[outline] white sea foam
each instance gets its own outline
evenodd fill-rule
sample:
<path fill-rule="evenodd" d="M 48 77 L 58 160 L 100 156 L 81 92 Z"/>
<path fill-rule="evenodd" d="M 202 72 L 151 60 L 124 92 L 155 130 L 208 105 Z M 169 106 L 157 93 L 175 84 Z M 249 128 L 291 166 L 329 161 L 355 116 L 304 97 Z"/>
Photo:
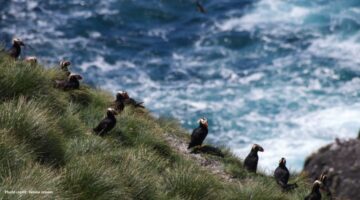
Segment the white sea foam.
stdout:
<path fill-rule="evenodd" d="M 317 56 L 335 59 L 348 67 L 352 67 L 357 68 L 356 65 L 360 64 L 360 58 L 358 57 L 358 53 L 360 50 L 360 34 L 352 36 L 347 38 L 343 38 L 338 35 L 332 35 L 314 40 L 311 45 L 308 49 L 308 52 L 313 55 L 317 55 Z"/>
<path fill-rule="evenodd" d="M 217 24 L 217 26 L 221 31 L 242 30 L 252 30 L 256 27 L 261 27 L 265 25 L 278 24 L 302 24 L 306 16 L 308 16 L 312 11 L 307 7 L 303 7 L 295 5 L 288 1 L 261 0 L 257 3 L 252 11 L 244 16 L 240 17 L 232 17 Z M 272 27 L 276 29 L 276 26 Z"/>

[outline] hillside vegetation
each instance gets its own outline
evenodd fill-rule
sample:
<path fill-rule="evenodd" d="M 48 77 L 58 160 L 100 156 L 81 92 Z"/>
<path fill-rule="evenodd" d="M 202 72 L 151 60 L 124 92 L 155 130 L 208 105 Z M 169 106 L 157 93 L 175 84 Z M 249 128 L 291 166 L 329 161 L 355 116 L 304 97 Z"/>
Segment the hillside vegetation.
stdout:
<path fill-rule="evenodd" d="M 295 176 L 289 181 L 298 183 L 300 187 L 291 192 L 283 192 L 271 176 L 250 174 L 242 168 L 242 162 L 224 148 L 225 158 L 209 155 L 202 155 L 206 159 L 220 162 L 224 171 L 231 176 L 231 180 L 226 180 L 202 166 L 196 160 L 176 150 L 167 142 L 166 137 L 175 137 L 188 141 L 190 135 L 173 120 L 155 118 L 147 110 L 128 107 L 117 117 L 118 121 L 117 126 L 105 138 L 92 134 L 92 129 L 104 116 L 107 108 L 111 106 L 114 97 L 108 92 L 92 88 L 83 84 L 79 90 L 65 91 L 53 88 L 54 80 L 65 78 L 65 74 L 56 68 L 46 68 L 29 64 L 22 61 L 14 61 L 2 55 L 0 61 L 0 199 L 102 199 L 106 200 L 115 199 L 167 199 L 197 199 L 243 199 L 290 200 L 303 199 L 309 192 L 311 187 L 304 176 Z M 52 194 L 7 194 L 4 190 L 13 191 L 27 190 L 42 191 L 52 191 Z"/>

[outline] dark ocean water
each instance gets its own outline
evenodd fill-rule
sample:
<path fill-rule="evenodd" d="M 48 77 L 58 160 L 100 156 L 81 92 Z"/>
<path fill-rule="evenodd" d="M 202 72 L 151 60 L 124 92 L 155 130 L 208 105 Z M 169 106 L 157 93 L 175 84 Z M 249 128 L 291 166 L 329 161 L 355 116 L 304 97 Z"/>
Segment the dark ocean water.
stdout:
<path fill-rule="evenodd" d="M 35 49 L 25 49 L 25 55 L 36 55 L 43 64 L 54 66 L 62 59 L 69 59 L 73 62 L 72 70 L 82 74 L 87 83 L 112 91 L 127 90 L 130 95 L 145 101 L 145 105 L 157 115 L 177 118 L 189 130 L 196 126 L 196 120 L 205 115 L 209 120 L 210 131 L 208 140 L 216 144 L 228 146 L 241 157 L 245 156 L 253 143 L 260 143 L 266 150 L 261 155 L 260 166 L 270 172 L 281 157 L 286 157 L 290 168 L 294 170 L 300 170 L 307 155 L 337 137 L 344 138 L 354 137 L 360 127 L 360 105 L 359 101 L 360 77 L 360 1 L 354 0 L 306 0 L 202 0 L 208 11 L 206 15 L 197 12 L 193 2 L 189 0 L 109 0 L 105 1 L 85 0 L 0 0 L 0 39 L 9 47 L 12 36 L 20 37 Z"/>

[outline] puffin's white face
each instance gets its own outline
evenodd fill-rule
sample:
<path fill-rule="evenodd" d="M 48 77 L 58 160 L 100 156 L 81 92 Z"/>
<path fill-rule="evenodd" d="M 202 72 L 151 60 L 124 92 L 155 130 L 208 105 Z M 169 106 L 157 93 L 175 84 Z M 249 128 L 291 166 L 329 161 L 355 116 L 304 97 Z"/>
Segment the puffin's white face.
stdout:
<path fill-rule="evenodd" d="M 60 64 L 60 66 L 65 67 L 66 67 L 71 65 L 71 62 L 69 61 L 61 61 Z"/>
<path fill-rule="evenodd" d="M 321 187 L 323 184 L 321 181 L 317 180 L 313 183 L 314 188 L 316 186 L 317 187 Z"/>
<path fill-rule="evenodd" d="M 111 108 L 109 108 L 108 107 L 107 112 L 110 112 L 114 114 L 115 115 L 117 115 L 117 111 L 116 113 L 115 109 Z"/>
<path fill-rule="evenodd" d="M 24 46 L 26 45 L 22 42 L 23 41 L 18 38 L 14 38 L 13 40 L 13 44 L 18 44 L 22 46 Z"/>
<path fill-rule="evenodd" d="M 279 162 L 281 164 L 286 165 L 286 159 L 285 158 L 281 158 Z"/>
<path fill-rule="evenodd" d="M 208 122 L 206 118 L 204 116 L 202 119 L 201 117 L 198 121 L 198 122 L 206 127 L 208 127 Z"/>
<path fill-rule="evenodd" d="M 129 98 L 128 93 L 125 91 L 119 91 L 116 93 L 122 96 L 122 97 L 126 99 Z"/>

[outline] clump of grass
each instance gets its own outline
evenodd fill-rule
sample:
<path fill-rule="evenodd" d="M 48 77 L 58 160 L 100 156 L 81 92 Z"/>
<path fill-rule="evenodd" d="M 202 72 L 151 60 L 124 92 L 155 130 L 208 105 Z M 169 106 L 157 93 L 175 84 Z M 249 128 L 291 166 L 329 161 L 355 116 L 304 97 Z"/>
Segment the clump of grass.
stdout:
<path fill-rule="evenodd" d="M 65 112 L 58 118 L 58 124 L 63 133 L 67 138 L 72 137 L 79 137 L 85 134 L 82 134 L 87 131 L 86 127 L 83 124 L 81 120 L 77 110 L 77 106 L 74 104 L 69 104 L 66 108 Z"/>
<path fill-rule="evenodd" d="M 1 130 L 0 131 L 0 184 L 4 182 L 4 178 L 5 179 L 9 177 L 15 178 L 19 178 L 18 176 L 21 171 L 25 166 L 28 161 L 32 159 L 31 153 L 26 145 L 22 144 L 18 144 L 16 143 L 16 139 L 12 136 L 8 130 L 4 129 L 3 129 Z"/>
<path fill-rule="evenodd" d="M 49 117 L 47 111 L 38 103 L 31 100 L 29 101 L 22 97 L 17 100 L 0 105 L 0 128 L 9 130 L 9 133 L 13 134 L 18 141 L 27 144 L 36 154 L 39 161 L 43 163 L 47 163 L 53 165 L 60 165 L 64 164 L 64 153 L 62 137 L 57 132 L 54 128 L 56 127 L 54 120 Z"/>
<path fill-rule="evenodd" d="M 220 185 L 218 185 L 219 182 L 213 178 L 213 177 L 199 169 L 195 166 L 180 163 L 178 166 L 175 166 L 175 170 L 168 171 L 167 177 L 166 181 L 170 196 L 179 197 L 183 199 L 216 199 L 216 193 L 219 189 Z"/>
<path fill-rule="evenodd" d="M 37 163 L 34 163 L 30 161 L 24 167 L 16 176 L 9 176 L 4 179 L 1 185 L 0 195 L 0 199 L 9 199 L 32 200 L 61 199 L 61 194 L 58 190 L 59 180 L 60 176 L 54 171 L 50 168 L 45 167 Z M 7 194 L 4 192 L 5 190 L 12 191 L 48 191 L 52 193 L 46 194 L 31 194 L 27 193 L 23 194 Z"/>
<path fill-rule="evenodd" d="M 0 93 L 1 94 L 0 99 L 6 99 L 19 96 L 21 95 L 26 96 L 31 96 L 40 95 L 45 92 L 50 90 L 52 86 L 51 75 L 50 71 L 45 70 L 42 68 L 34 66 L 21 62 L 10 62 L 10 61 L 0 67 L 0 86 L 1 84 Z"/>
<path fill-rule="evenodd" d="M 85 156 L 83 157 L 79 157 L 68 164 L 63 172 L 64 176 L 61 180 L 62 189 L 66 198 L 75 199 L 114 199 L 119 198 L 125 194 L 124 187 L 122 187 L 115 168 L 106 166 L 97 156 Z"/>

